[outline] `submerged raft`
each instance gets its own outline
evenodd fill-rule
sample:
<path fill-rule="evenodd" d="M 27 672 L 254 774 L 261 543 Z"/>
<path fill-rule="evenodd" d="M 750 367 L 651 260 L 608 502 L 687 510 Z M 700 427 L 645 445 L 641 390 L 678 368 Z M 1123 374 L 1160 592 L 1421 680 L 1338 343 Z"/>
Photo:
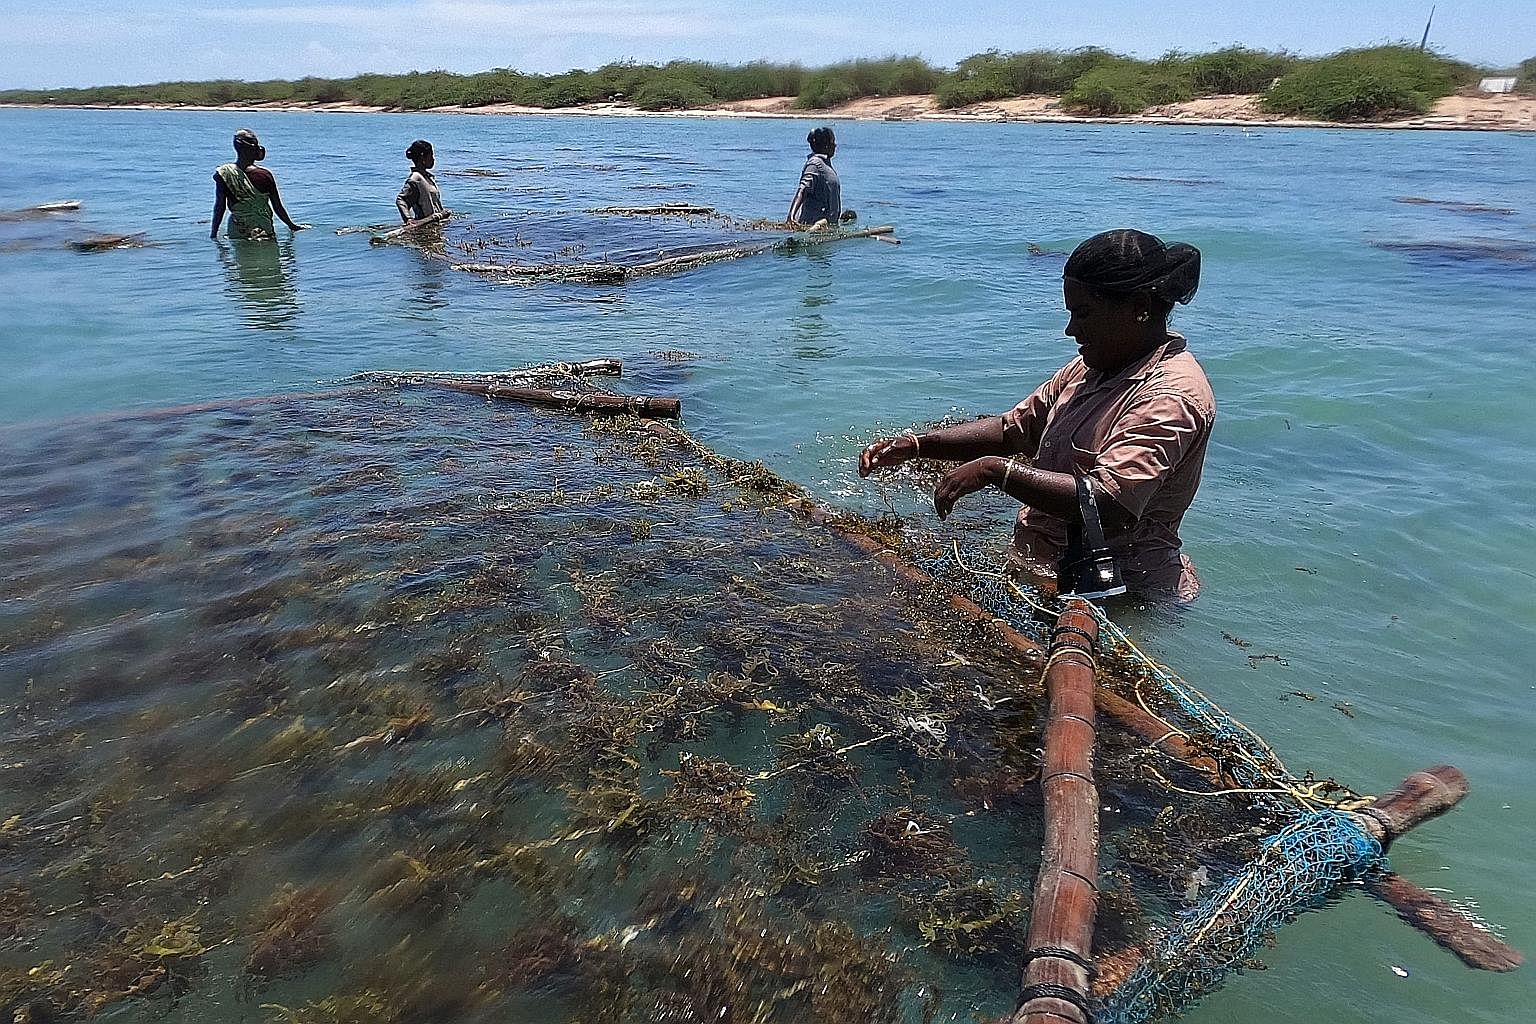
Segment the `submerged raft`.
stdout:
<path fill-rule="evenodd" d="M 371 239 L 374 244 L 408 243 L 430 257 L 444 260 L 458 270 L 506 280 L 610 285 L 683 273 L 717 263 L 772 253 L 787 253 L 853 239 L 893 240 L 894 227 L 883 225 L 859 229 L 807 232 L 785 223 L 738 220 L 705 206 L 669 204 L 643 207 L 605 207 L 576 212 L 540 213 L 482 218 L 453 218 L 416 228 L 395 230 Z"/>
<path fill-rule="evenodd" d="M 1242 775 L 1240 746 L 1161 680 L 1109 622 L 1092 620 L 1099 727 L 1092 769 L 1102 815 L 1090 950 L 1038 918 L 1043 866 L 1085 873 L 1084 862 L 1051 856 L 1042 771 L 1071 788 L 1071 753 L 1048 742 L 1045 644 L 1056 620 L 964 558 L 920 548 L 897 523 L 827 510 L 762 466 L 713 454 L 676 429 L 626 416 L 589 419 L 432 387 L 363 388 L 13 430 L 0 443 L 4 625 L 0 683 L 5 718 L 0 919 L 23 957 L 0 966 L 4 1008 L 45 1018 L 206 1016 L 237 995 L 275 1022 L 551 1019 L 866 1022 L 1005 1018 L 1016 1008 L 1024 962 L 1097 972 L 1099 1019 L 1159 1019 L 1188 1002 L 1185 981 L 1219 982 L 1224 958 L 1282 918 L 1228 916 L 1242 934 L 1210 950 L 1178 930 L 1273 857 L 1273 836 L 1300 845 L 1302 817 L 1275 801 L 1227 796 L 1198 763 L 1157 752 L 1177 737 Z M 1337 783 L 1310 783 L 1317 812 L 1367 805 Z M 1118 701 L 1168 726 L 1168 736 L 1146 737 L 1103 709 Z M 544 387 L 584 373 L 500 374 Z M 1314 878 L 1308 893 L 1332 893 L 1331 875 Z"/>

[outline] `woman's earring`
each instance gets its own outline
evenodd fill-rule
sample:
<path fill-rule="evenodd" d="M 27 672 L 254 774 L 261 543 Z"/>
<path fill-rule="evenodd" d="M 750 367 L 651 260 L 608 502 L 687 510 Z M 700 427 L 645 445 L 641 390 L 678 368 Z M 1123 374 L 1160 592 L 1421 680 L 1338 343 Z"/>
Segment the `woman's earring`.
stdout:
<path fill-rule="evenodd" d="M 1149 314 L 1145 311 L 1137 315 L 1137 321 L 1143 323 L 1147 322 L 1149 318 Z"/>

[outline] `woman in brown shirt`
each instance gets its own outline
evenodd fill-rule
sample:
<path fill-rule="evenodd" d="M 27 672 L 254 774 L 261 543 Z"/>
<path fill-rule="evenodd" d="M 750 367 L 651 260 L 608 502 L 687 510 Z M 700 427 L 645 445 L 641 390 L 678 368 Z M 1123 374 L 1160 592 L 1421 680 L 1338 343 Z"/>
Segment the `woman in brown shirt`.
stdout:
<path fill-rule="evenodd" d="M 1078 343 L 1079 355 L 1009 412 L 958 426 L 875 441 L 861 454 L 860 476 L 920 456 L 962 462 L 939 482 L 934 506 L 942 519 L 963 496 L 993 485 L 1023 503 L 1014 532 L 1014 553 L 1034 575 L 1053 578 L 1066 544 L 1069 525 L 1079 520 L 1077 478 L 1086 478 L 1095 494 L 1108 545 L 1130 591 L 1146 596 L 1191 600 L 1200 589 L 1193 565 L 1180 549 L 1179 525 L 1197 490 L 1216 407 L 1209 383 L 1181 337 L 1166 327 L 1174 303 L 1188 303 L 1199 285 L 1199 250 L 1134 230 L 1117 230 L 1093 236 L 1074 251 L 1064 267 L 1064 299 L 1070 318 L 1064 332 Z"/>

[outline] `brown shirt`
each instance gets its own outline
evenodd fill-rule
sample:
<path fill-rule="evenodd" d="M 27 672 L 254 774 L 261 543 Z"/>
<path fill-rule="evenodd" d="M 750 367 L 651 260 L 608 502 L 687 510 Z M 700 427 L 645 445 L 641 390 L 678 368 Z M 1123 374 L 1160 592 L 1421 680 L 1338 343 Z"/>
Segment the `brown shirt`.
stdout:
<path fill-rule="evenodd" d="M 1184 337 L 1170 332 L 1167 343 L 1111 376 L 1089 369 L 1076 357 L 1004 417 L 1004 435 L 1017 453 L 1032 457 L 1036 466 L 1047 471 L 1091 475 L 1101 494 L 1112 498 L 1135 518 L 1127 529 L 1107 537 L 1131 591 L 1186 593 L 1197 586 L 1191 565 L 1180 554 L 1179 525 L 1196 493 L 1215 412 L 1214 398 L 1203 370 L 1187 349 Z M 1013 541 L 1018 553 L 1032 568 L 1053 571 L 1067 541 L 1067 521 L 1027 506 L 1019 514 Z"/>

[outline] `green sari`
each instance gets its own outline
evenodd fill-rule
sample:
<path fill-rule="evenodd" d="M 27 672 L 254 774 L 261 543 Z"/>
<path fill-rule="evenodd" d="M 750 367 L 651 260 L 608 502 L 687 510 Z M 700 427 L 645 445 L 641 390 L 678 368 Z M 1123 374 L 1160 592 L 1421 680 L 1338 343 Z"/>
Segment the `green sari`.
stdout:
<path fill-rule="evenodd" d="M 214 172 L 225 188 L 230 222 L 229 235 L 233 238 L 259 240 L 275 240 L 276 234 L 270 198 L 258 189 L 244 169 L 233 163 L 219 166 Z"/>

